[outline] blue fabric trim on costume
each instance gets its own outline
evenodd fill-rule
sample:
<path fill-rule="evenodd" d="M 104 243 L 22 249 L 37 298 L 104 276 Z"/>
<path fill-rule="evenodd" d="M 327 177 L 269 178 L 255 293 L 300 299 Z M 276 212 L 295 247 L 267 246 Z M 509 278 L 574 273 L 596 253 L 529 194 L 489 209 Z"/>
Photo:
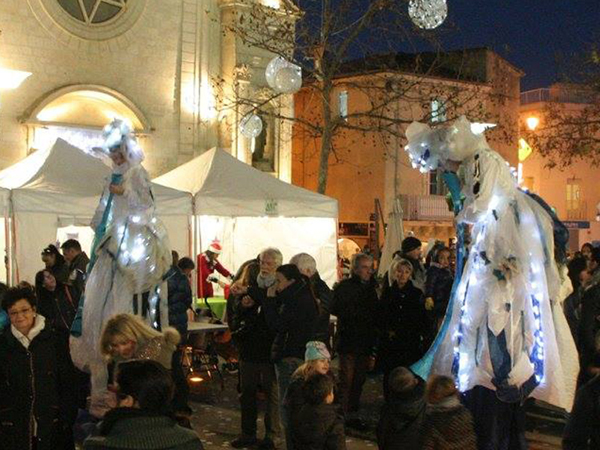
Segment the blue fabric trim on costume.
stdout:
<path fill-rule="evenodd" d="M 435 356 L 441 344 L 446 338 L 452 317 L 453 307 L 458 286 L 460 283 L 466 259 L 464 240 L 464 236 L 467 230 L 464 224 L 457 224 L 457 248 L 456 271 L 454 282 L 443 323 L 433 343 L 427 352 L 420 360 L 413 364 L 410 368 L 414 373 L 423 379 L 427 380 L 430 374 Z M 462 208 L 462 203 L 460 181 L 457 175 L 452 172 L 445 172 L 442 176 L 451 194 L 455 216 L 459 213 Z"/>
<path fill-rule="evenodd" d="M 9 323 L 9 321 L 8 314 L 4 311 L 0 311 L 0 331 L 4 330 Z"/>
<path fill-rule="evenodd" d="M 100 242 L 106 233 L 110 216 L 114 194 L 110 193 L 108 197 L 106 207 L 103 213 L 101 221 L 95 231 L 95 235 L 91 249 L 90 260 L 86 272 L 90 274 L 95 264 L 97 258 L 96 253 L 97 248 Z M 81 296 L 76 315 L 72 324 L 71 331 L 71 335 L 79 338 L 82 334 L 82 321 L 83 309 L 85 298 L 85 291 Z M 122 183 L 123 175 L 119 173 L 113 173 L 111 176 L 111 184 L 119 185 Z"/>

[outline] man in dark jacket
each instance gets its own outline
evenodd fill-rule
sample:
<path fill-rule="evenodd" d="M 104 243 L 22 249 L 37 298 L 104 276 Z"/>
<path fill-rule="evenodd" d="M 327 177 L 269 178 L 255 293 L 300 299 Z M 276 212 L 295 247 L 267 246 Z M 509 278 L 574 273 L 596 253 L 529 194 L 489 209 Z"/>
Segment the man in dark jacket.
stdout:
<path fill-rule="evenodd" d="M 374 366 L 374 358 L 377 340 L 376 315 L 378 300 L 373 273 L 373 260 L 371 256 L 361 253 L 354 255 L 352 262 L 352 276 L 348 279 L 341 281 L 334 289 L 334 295 L 330 312 L 337 317 L 337 348 L 340 360 L 339 387 L 342 404 L 348 419 L 347 426 L 359 428 L 364 428 L 364 424 L 358 419 L 358 414 L 362 389 L 368 370 Z"/>
<path fill-rule="evenodd" d="M 312 290 L 317 300 L 319 308 L 319 315 L 315 331 L 314 340 L 320 341 L 329 345 L 330 343 L 330 309 L 333 296 L 333 292 L 326 283 L 322 280 L 318 271 L 315 259 L 310 255 L 306 253 L 301 253 L 294 256 L 290 259 L 290 264 L 296 265 L 301 273 L 309 278 Z"/>
<path fill-rule="evenodd" d="M 578 386 L 582 386 L 593 378 L 593 368 L 600 368 L 600 361 L 596 346 L 596 340 L 600 332 L 600 266 L 600 249 L 594 248 L 592 251 L 591 260 L 589 264 L 592 268 L 596 267 L 592 274 L 592 277 L 583 294 L 581 303 L 582 307 L 578 333 L 578 339 L 580 358 L 580 374 L 578 380 Z"/>
<path fill-rule="evenodd" d="M 275 370 L 271 357 L 272 344 L 275 336 L 266 323 L 263 305 L 267 295 L 267 290 L 276 283 L 275 271 L 282 263 L 282 254 L 278 249 L 268 248 L 259 254 L 260 271 L 256 279 L 248 286 L 242 287 L 237 295 L 232 292 L 232 313 L 228 322 L 234 342 L 239 351 L 240 368 L 241 436 L 230 443 L 235 449 L 257 445 L 257 392 L 260 387 L 267 397 L 267 408 L 264 419 L 265 435 L 261 447 L 268 450 L 274 447 L 273 440 L 279 427 L 278 398 Z"/>
<path fill-rule="evenodd" d="M 190 276 L 195 267 L 194 263 L 191 259 L 186 257 L 179 259 L 177 252 L 173 251 L 173 265 L 167 274 L 168 294 L 168 315 L 169 325 L 177 329 L 181 336 L 181 343 L 173 354 L 172 361 L 172 367 L 173 379 L 177 386 L 174 403 L 178 413 L 187 415 L 192 412 L 188 404 L 189 393 L 189 389 L 185 375 L 183 371 L 182 361 L 184 349 L 188 328 L 188 318 L 187 311 L 191 308 L 193 300 L 190 281 Z"/>
<path fill-rule="evenodd" d="M 60 246 L 65 260 L 69 266 L 69 275 L 67 284 L 76 287 L 79 293 L 83 293 L 85 287 L 87 267 L 90 261 L 87 255 L 82 250 L 80 243 L 74 239 L 69 239 Z"/>
<path fill-rule="evenodd" d="M 305 403 L 301 408 L 292 425 L 292 437 L 294 444 L 292 448 L 306 450 L 345 450 L 346 446 L 343 420 L 334 404 L 333 381 L 329 375 L 316 374 L 305 381 L 303 387 Z"/>
<path fill-rule="evenodd" d="M 600 449 L 600 376 L 596 376 L 579 390 L 576 397 L 573 408 L 565 429 L 563 439 L 563 450 L 593 450 Z"/>
<path fill-rule="evenodd" d="M 389 398 L 381 409 L 381 415 L 377 430 L 377 442 L 380 450 L 420 450 L 420 440 L 421 430 L 426 408 L 425 396 L 425 382 L 405 367 L 398 367 L 392 371 L 388 381 Z"/>
<path fill-rule="evenodd" d="M 187 312 L 191 307 L 193 302 L 190 280 L 188 274 L 195 269 L 194 262 L 189 258 L 183 258 L 176 262 L 175 259 L 171 268 L 167 274 L 168 294 L 169 325 L 177 329 L 183 339 L 187 334 L 188 317 Z"/>

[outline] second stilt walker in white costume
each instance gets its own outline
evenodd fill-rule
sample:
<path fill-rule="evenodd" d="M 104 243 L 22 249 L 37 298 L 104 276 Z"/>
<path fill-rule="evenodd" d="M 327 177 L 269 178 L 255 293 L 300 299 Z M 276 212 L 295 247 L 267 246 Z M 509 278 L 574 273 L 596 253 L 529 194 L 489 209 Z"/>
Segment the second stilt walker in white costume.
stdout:
<path fill-rule="evenodd" d="M 432 129 L 427 124 L 413 123 L 407 130 L 407 149 L 414 166 L 426 172 L 440 168 L 459 173 L 464 201 L 456 220 L 463 227 L 470 227 L 469 243 L 462 274 L 455 284 L 445 323 L 430 352 L 431 361 L 427 366 L 427 372 L 455 376 L 462 393 L 480 385 L 494 391 L 498 399 L 506 403 L 521 403 L 526 397 L 533 397 L 569 410 L 572 406 L 577 368 L 577 353 L 561 307 L 566 292 L 554 256 L 553 220 L 539 202 L 518 188 L 517 182 L 505 160 L 489 147 L 483 135 L 473 133 L 469 122 L 463 117 L 450 125 Z"/>
<path fill-rule="evenodd" d="M 91 224 L 96 232 L 83 302 L 72 329 L 71 352 L 73 360 L 78 367 L 91 373 L 92 387 L 92 414 L 101 415 L 105 408 L 108 378 L 106 365 L 100 353 L 99 342 L 103 326 L 110 317 L 119 313 L 131 313 L 141 315 L 156 329 L 168 324 L 167 290 L 164 277 L 171 265 L 171 252 L 166 229 L 155 214 L 155 203 L 148 174 L 141 164 L 144 154 L 130 128 L 124 121 L 115 120 L 104 129 L 105 142 L 102 148 L 96 149 L 112 160 L 113 172 L 106 186 Z"/>

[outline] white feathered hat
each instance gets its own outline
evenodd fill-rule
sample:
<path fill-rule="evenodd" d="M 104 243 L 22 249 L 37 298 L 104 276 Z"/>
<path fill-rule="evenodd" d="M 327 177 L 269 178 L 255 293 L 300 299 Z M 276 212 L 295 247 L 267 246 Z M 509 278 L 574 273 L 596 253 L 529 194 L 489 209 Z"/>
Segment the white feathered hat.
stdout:
<path fill-rule="evenodd" d="M 415 122 L 408 126 L 406 133 L 408 144 L 405 149 L 408 153 L 414 168 L 418 168 L 424 173 L 435 170 L 450 160 L 460 162 L 471 156 L 481 147 L 488 147 L 483 134 L 477 134 L 473 133 L 470 122 L 462 115 L 450 125 L 434 128 L 426 124 Z"/>
<path fill-rule="evenodd" d="M 124 120 L 120 119 L 115 119 L 103 128 L 103 133 L 104 143 L 99 147 L 95 147 L 94 150 L 107 156 L 119 150 L 123 151 L 125 158 L 131 163 L 140 163 L 144 160 L 144 155 L 143 151 L 139 145 L 133 131 L 131 124 Z"/>

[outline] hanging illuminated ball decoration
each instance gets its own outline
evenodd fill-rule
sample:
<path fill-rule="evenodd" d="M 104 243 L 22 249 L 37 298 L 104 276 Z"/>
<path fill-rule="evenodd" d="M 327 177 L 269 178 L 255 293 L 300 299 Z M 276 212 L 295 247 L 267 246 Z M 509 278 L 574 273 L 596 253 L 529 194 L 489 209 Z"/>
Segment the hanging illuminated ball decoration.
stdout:
<path fill-rule="evenodd" d="M 266 81 L 271 88 L 279 93 L 288 94 L 295 93 L 301 88 L 302 82 L 302 72 L 301 67 L 288 61 L 288 60 L 279 56 L 272 59 L 267 66 L 265 72 Z"/>
<path fill-rule="evenodd" d="M 239 125 L 241 134 L 248 138 L 255 138 L 259 136 L 263 128 L 263 124 L 261 118 L 257 115 L 253 113 L 247 113 L 241 120 Z"/>
<path fill-rule="evenodd" d="M 282 68 L 278 71 L 275 77 L 275 90 L 280 93 L 287 94 L 291 94 L 299 91 L 302 85 L 302 81 L 301 68 L 294 65 Z"/>
<path fill-rule="evenodd" d="M 268 84 L 272 89 L 276 88 L 275 84 L 275 80 L 276 76 L 280 69 L 287 67 L 290 63 L 285 59 L 279 56 L 272 59 L 268 64 L 266 68 L 265 73 L 266 80 Z"/>
<path fill-rule="evenodd" d="M 448 13 L 448 9 L 446 0 L 409 0 L 408 12 L 410 17 L 414 24 L 423 29 L 427 29 L 428 30 L 436 28 L 444 22 Z"/>

